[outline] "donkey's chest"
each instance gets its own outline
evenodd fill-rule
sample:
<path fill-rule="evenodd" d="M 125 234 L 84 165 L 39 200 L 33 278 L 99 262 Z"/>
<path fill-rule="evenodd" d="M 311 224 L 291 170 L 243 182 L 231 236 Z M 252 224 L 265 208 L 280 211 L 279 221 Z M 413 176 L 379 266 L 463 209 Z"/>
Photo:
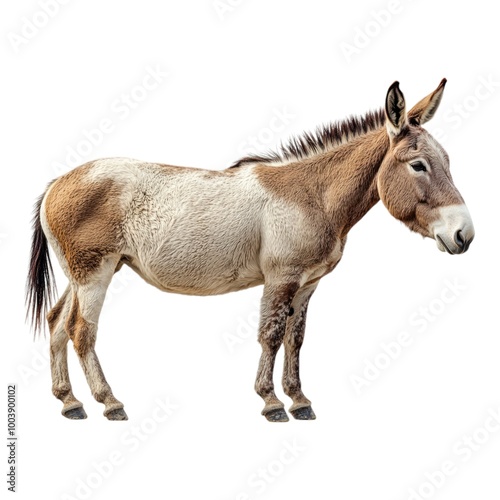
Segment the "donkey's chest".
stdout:
<path fill-rule="evenodd" d="M 345 237 L 344 239 L 336 241 L 332 248 L 321 261 L 305 270 L 303 280 L 304 284 L 307 284 L 315 282 L 332 271 L 342 258 L 345 241 Z"/>

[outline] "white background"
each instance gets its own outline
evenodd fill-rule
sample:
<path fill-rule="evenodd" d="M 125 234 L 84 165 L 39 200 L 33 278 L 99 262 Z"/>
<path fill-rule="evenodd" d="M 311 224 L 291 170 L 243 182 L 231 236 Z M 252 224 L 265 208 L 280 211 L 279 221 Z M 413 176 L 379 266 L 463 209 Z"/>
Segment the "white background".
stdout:
<path fill-rule="evenodd" d="M 497 322 L 498 286 L 497 154 L 500 81 L 497 16 L 485 0 L 465 6 L 452 1 L 408 0 L 347 2 L 266 0 L 178 1 L 69 1 L 45 18 L 39 2 L 26 0 L 4 5 L 1 26 L 2 169 L 0 227 L 3 399 L 6 408 L 6 383 L 18 384 L 18 499 L 116 498 L 234 499 L 327 498 L 386 500 L 414 498 L 489 499 L 499 498 L 500 425 L 488 417 L 500 409 L 500 345 Z M 399 79 L 409 107 L 434 89 L 444 76 L 449 79 L 440 110 L 428 129 L 439 135 L 451 158 L 453 178 L 466 200 L 475 223 L 476 238 L 467 254 L 453 257 L 438 251 L 435 243 L 411 233 L 379 204 L 351 231 L 342 264 L 321 283 L 311 303 L 301 366 L 304 393 L 312 400 L 317 421 L 271 424 L 260 415 L 263 404 L 252 388 L 260 352 L 254 327 L 261 288 L 219 297 L 197 298 L 163 294 L 129 274 L 115 276 L 100 322 L 97 352 L 116 397 L 125 403 L 128 422 L 108 422 L 102 415 L 103 406 L 93 400 L 73 350 L 69 348 L 70 372 L 75 395 L 83 401 L 89 419 L 71 422 L 60 415 L 61 403 L 51 395 L 47 337 L 34 340 L 24 320 L 24 288 L 31 236 L 30 221 L 34 201 L 67 162 L 68 148 L 84 148 L 85 134 L 108 118 L 108 132 L 81 159 L 120 156 L 221 170 L 241 156 L 251 137 L 260 137 L 258 151 L 265 151 L 294 134 L 335 119 L 381 107 L 389 84 Z M 388 362 L 381 345 L 392 342 L 405 331 L 412 342 Z M 154 90 L 137 90 L 149 68 L 168 73 Z M 352 376 L 363 377 L 368 362 L 387 363 L 357 392 Z M 275 375 L 278 395 L 290 406 L 280 386 L 282 359 L 279 355 Z M 176 407 L 163 423 L 158 398 Z M 124 109 L 121 95 L 132 93 L 139 99 Z M 60 291 L 67 283 L 54 261 Z M 276 128 L 276 112 L 290 117 Z M 446 461 L 449 474 L 436 473 Z M 422 307 L 434 312 L 424 320 Z M 6 473 L 7 447 L 1 462 Z"/>

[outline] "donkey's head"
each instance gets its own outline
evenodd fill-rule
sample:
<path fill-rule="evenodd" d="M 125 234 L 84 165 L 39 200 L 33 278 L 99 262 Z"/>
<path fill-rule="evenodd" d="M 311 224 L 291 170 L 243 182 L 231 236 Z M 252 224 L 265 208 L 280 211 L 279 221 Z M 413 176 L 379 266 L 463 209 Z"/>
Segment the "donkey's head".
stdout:
<path fill-rule="evenodd" d="M 436 240 L 438 248 L 451 254 L 464 253 L 468 248 L 474 236 L 473 224 L 462 197 L 453 182 L 449 168 L 449 157 L 441 145 L 421 126 L 432 118 L 438 108 L 446 82 L 443 78 L 437 89 L 418 103 L 407 114 L 404 97 L 396 81 L 388 90 L 385 106 L 387 132 L 390 139 L 390 147 L 378 173 L 377 182 L 378 191 L 381 199 L 392 215 L 406 224 L 411 230 Z"/>

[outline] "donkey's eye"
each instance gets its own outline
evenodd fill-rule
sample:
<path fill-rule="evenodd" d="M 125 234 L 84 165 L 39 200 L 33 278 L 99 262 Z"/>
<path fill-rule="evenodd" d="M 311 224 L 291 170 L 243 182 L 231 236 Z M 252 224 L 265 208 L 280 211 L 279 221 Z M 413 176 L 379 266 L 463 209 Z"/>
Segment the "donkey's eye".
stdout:
<path fill-rule="evenodd" d="M 425 172 L 427 171 L 426 167 L 422 162 L 418 161 L 417 162 L 411 163 L 411 167 L 412 167 L 414 171 L 419 172 Z"/>

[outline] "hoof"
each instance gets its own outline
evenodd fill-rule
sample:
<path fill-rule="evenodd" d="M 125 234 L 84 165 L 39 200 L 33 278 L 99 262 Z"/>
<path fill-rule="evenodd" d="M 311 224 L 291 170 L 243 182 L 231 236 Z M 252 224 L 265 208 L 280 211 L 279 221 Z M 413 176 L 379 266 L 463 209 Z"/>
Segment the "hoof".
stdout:
<path fill-rule="evenodd" d="M 86 419 L 87 415 L 83 407 L 78 407 L 65 411 L 67 412 L 63 412 L 63 414 L 66 418 L 74 420 Z"/>
<path fill-rule="evenodd" d="M 266 413 L 265 414 L 266 419 L 271 422 L 285 422 L 289 421 L 288 415 L 287 414 L 285 410 L 281 408 L 273 410 L 272 410 Z"/>
<path fill-rule="evenodd" d="M 108 420 L 128 420 L 128 417 L 126 413 L 123 408 L 119 408 L 113 410 L 106 414 L 104 415 L 106 416 Z"/>
<path fill-rule="evenodd" d="M 312 406 L 308 406 L 300 408 L 293 410 L 291 410 L 291 413 L 294 418 L 298 420 L 315 420 L 316 416 L 314 412 L 311 407 Z"/>

